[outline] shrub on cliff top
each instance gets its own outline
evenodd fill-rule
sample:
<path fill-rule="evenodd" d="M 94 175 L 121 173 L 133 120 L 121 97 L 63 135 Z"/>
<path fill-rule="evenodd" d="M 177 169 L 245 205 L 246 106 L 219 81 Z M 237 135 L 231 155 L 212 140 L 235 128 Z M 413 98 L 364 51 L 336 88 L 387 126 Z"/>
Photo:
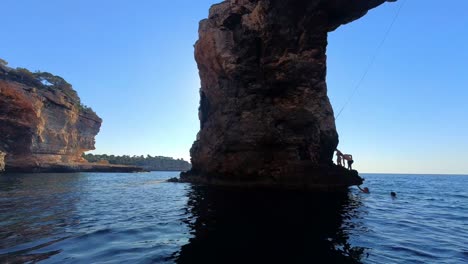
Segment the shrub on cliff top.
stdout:
<path fill-rule="evenodd" d="M 33 86 L 41 86 L 40 82 L 37 79 L 32 72 L 25 68 L 18 67 L 16 70 L 11 71 L 8 73 L 11 77 L 12 76 L 16 77 L 17 81 L 19 80 L 20 82 Z"/>
<path fill-rule="evenodd" d="M 91 108 L 86 106 L 82 104 L 77 92 L 73 89 L 71 84 L 61 77 L 48 72 L 44 72 L 38 71 L 34 73 L 25 68 L 19 67 L 15 69 L 8 67 L 8 62 L 0 58 L 0 69 L 4 70 L 0 70 L 0 80 L 2 79 L 17 82 L 40 89 L 46 89 L 50 91 L 55 92 L 59 91 L 69 98 L 79 109 L 85 112 L 96 115 L 96 114 Z"/>
<path fill-rule="evenodd" d="M 65 81 L 62 77 L 54 75 L 48 72 L 43 72 L 37 71 L 39 72 L 34 73 L 35 78 L 40 82 L 43 87 L 48 87 L 59 90 L 72 99 L 75 103 L 80 103 L 80 100 L 75 90 L 73 90 L 72 85 Z"/>
<path fill-rule="evenodd" d="M 96 112 L 90 107 L 89 107 L 85 105 L 80 102 L 79 105 L 79 109 L 84 112 L 90 114 L 95 115 L 97 116 Z"/>

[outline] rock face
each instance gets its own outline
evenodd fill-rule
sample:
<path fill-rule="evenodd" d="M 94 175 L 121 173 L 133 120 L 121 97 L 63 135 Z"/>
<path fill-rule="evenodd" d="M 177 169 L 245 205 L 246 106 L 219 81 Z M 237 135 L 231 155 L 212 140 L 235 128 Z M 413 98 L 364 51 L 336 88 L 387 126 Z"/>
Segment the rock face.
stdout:
<path fill-rule="evenodd" d="M 327 96 L 326 73 L 326 58 L 327 34 L 341 25 L 362 17 L 369 10 L 385 2 L 384 0 L 229 0 L 210 7 L 209 18 L 200 22 L 199 39 L 195 47 L 195 57 L 198 64 L 201 80 L 199 117 L 201 129 L 191 149 L 192 170 L 182 175 L 184 180 L 244 185 L 253 184 L 304 186 L 317 187 L 346 186 L 363 183 L 356 171 L 350 172 L 333 165 L 332 158 L 338 142 L 333 110 Z"/>
<path fill-rule="evenodd" d="M 0 150 L 7 153 L 5 161 L 7 171 L 41 172 L 46 171 L 70 171 L 93 170 L 93 165 L 88 163 L 82 157 L 83 152 L 95 149 L 95 136 L 99 132 L 102 120 L 89 108 L 82 105 L 77 94 L 67 82 L 61 78 L 48 73 L 32 73 L 25 69 L 12 69 L 0 64 Z M 97 170 L 103 171 L 105 166 L 98 166 Z"/>
<path fill-rule="evenodd" d="M 28 83 L 23 83 L 19 80 L 6 79 L 12 75 L 6 75 L 0 82 L 0 148 L 8 154 L 6 158 L 6 166 L 11 169 L 31 170 L 56 164 L 67 164 L 84 162 L 81 156 L 84 151 L 94 149 L 95 142 L 94 138 L 99 131 L 102 121 L 92 110 L 83 108 L 75 91 L 71 87 L 59 89 L 55 87 L 49 87 L 45 85 L 35 85 Z"/>

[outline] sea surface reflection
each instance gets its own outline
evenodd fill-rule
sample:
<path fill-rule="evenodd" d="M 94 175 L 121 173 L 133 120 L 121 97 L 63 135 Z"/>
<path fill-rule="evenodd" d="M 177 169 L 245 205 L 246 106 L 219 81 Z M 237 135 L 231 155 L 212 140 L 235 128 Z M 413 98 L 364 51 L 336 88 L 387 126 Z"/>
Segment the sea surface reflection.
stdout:
<path fill-rule="evenodd" d="M 366 196 L 352 187 L 349 193 L 335 194 L 249 189 L 244 190 L 173 183 L 163 181 L 177 175 L 176 171 L 131 174 L 80 173 L 70 174 L 9 174 L 0 176 L 0 263 L 253 263 L 468 263 L 468 177 L 460 176 L 398 175 L 365 175 L 372 193 Z M 397 191 L 396 199 L 389 196 L 390 191 Z"/>
<path fill-rule="evenodd" d="M 185 244 L 175 258 L 177 263 L 311 263 L 320 260 L 325 260 L 329 263 L 352 263 L 359 262 L 363 256 L 365 249 L 351 246 L 348 241 L 349 237 L 346 219 L 360 219 L 358 208 L 361 204 L 359 196 L 351 196 L 346 193 L 340 194 L 313 194 L 305 192 L 261 190 L 241 190 L 235 189 L 194 186 L 189 193 L 189 210 L 194 218 L 187 221 L 194 236 L 186 246 Z M 354 228 L 359 228 L 359 221 L 353 221 Z"/>

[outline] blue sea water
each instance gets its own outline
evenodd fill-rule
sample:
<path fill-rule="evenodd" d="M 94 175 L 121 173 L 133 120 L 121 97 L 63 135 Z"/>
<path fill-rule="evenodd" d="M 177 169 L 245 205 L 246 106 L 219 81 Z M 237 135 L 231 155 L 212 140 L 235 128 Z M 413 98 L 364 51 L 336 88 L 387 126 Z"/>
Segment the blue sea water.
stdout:
<path fill-rule="evenodd" d="M 365 186 L 370 188 L 371 194 L 364 194 L 352 187 L 348 193 L 334 194 L 262 190 L 244 190 L 169 183 L 163 180 L 177 176 L 177 172 L 153 172 L 132 174 L 92 173 L 56 174 L 8 174 L 0 176 L 0 263 L 259 263 L 468 263 L 468 176 L 365 174 Z M 398 193 L 396 199 L 390 196 L 391 191 Z"/>

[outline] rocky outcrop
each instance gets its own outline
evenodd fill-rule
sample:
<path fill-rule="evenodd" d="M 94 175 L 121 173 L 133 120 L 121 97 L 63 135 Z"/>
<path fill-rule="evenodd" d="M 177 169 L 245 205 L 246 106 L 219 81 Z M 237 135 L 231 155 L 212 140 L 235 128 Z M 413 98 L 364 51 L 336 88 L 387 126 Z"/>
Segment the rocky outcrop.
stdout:
<path fill-rule="evenodd" d="M 0 64 L 0 149 L 7 154 L 5 161 L 7 171 L 63 171 L 67 169 L 78 171 L 82 168 L 87 170 L 91 166 L 81 157 L 84 152 L 95 148 L 95 136 L 99 132 L 102 120 L 89 108 L 82 105 L 77 94 L 67 82 L 61 78 L 48 73 L 32 73 L 23 68 L 13 69 Z"/>
<path fill-rule="evenodd" d="M 289 186 L 330 187 L 340 187 L 363 183 L 356 171 L 350 172 L 333 165 L 332 157 L 338 143 L 333 110 L 327 96 L 326 73 L 326 58 L 327 34 L 341 25 L 362 17 L 370 9 L 382 4 L 385 0 L 229 0 L 210 7 L 209 18 L 200 22 L 199 39 L 195 47 L 195 57 L 198 64 L 201 80 L 199 117 L 201 129 L 191 149 L 192 170 L 182 175 L 182 179 L 189 181 L 200 181 L 223 184 L 257 184 Z"/>

